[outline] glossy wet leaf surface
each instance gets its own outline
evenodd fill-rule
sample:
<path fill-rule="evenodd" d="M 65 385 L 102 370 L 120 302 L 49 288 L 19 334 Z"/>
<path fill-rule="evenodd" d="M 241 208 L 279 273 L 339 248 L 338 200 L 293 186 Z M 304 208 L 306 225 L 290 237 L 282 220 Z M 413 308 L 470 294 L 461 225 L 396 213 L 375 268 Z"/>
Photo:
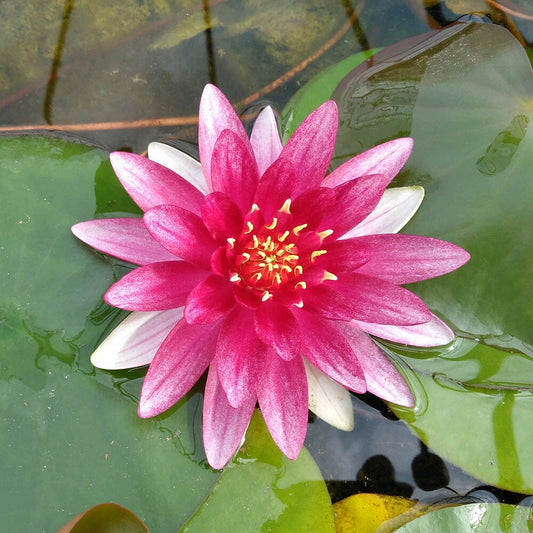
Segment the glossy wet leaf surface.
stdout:
<path fill-rule="evenodd" d="M 403 232 L 443 238 L 466 248 L 473 257 L 467 265 L 447 276 L 414 285 L 413 289 L 466 340 L 440 352 L 396 349 L 418 396 L 416 409 L 397 411 L 435 451 L 485 481 L 516 491 L 533 491 L 533 461 L 530 454 L 533 374 L 532 344 L 533 340 L 533 238 L 530 230 L 532 197 L 533 139 L 529 125 L 532 107 L 533 83 L 530 63 L 522 48 L 507 31 L 493 25 L 460 25 L 406 41 L 380 52 L 345 78 L 334 93 L 340 112 L 340 129 L 336 147 L 335 166 L 354 154 L 392 138 L 409 135 L 415 139 L 415 150 L 394 185 L 423 185 L 427 194 L 420 210 Z"/>
<path fill-rule="evenodd" d="M 530 531 L 533 527 L 533 512 L 530 508 L 510 505 L 490 503 L 477 503 L 441 509 L 428 513 L 393 531 L 400 533 L 432 533 L 438 531 L 452 531 L 456 532 L 465 531 L 480 531 L 510 533 Z M 384 527 L 383 533 L 393 530 Z"/>
<path fill-rule="evenodd" d="M 0 476 L 7 481 L 0 491 L 2 526 L 14 532 L 22 523 L 25 531 L 54 531 L 85 509 L 110 500 L 131 510 L 153 531 L 172 531 L 178 529 L 216 486 L 216 501 L 222 501 L 240 513 L 234 497 L 247 471 L 231 479 L 240 469 L 236 466 L 220 488 L 216 483 L 221 473 L 212 471 L 206 463 L 201 436 L 202 387 L 198 387 L 174 408 L 154 419 L 141 421 L 136 412 L 144 370 L 109 373 L 95 370 L 88 360 L 93 349 L 125 314 L 103 304 L 102 295 L 114 279 L 130 270 L 128 266 L 105 258 L 76 240 L 70 231 L 71 224 L 97 216 L 138 212 L 118 186 L 105 152 L 58 138 L 31 137 L 0 138 L 0 192 L 5 206 L 0 217 L 1 276 L 0 331 L 1 340 L 0 418 L 2 422 L 0 448 L 4 451 Z M 242 462 L 257 463 L 247 467 L 254 471 L 253 484 L 270 522 L 293 525 L 321 514 L 326 525 L 331 510 L 328 495 L 315 464 L 304 450 L 301 460 L 285 462 L 260 425 L 249 430 L 250 447 Z M 265 446 L 265 461 L 276 465 L 260 467 L 260 450 Z"/>

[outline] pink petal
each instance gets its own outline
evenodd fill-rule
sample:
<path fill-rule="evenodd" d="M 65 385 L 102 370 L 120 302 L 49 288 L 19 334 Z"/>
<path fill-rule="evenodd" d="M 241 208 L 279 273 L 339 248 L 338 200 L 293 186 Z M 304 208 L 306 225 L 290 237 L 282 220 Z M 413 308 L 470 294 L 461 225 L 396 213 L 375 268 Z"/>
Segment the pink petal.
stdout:
<path fill-rule="evenodd" d="M 228 313 L 234 305 L 233 288 L 228 279 L 217 275 L 211 275 L 206 278 L 197 285 L 190 293 L 185 304 L 184 315 L 186 321 L 190 324 L 204 324 L 216 321 Z"/>
<path fill-rule="evenodd" d="M 424 196 L 424 188 L 417 186 L 406 187 L 386 189 L 376 208 L 359 224 L 340 238 L 343 239 L 359 236 L 373 234 L 396 233 L 402 229 L 417 211 L 421 204 Z"/>
<path fill-rule="evenodd" d="M 241 209 L 243 213 L 248 212 L 252 205 L 257 185 L 258 177 L 257 165 L 249 147 L 234 133 L 230 130 L 223 130 L 213 148 L 211 163 L 211 177 L 213 190 L 222 192 L 232 199 Z"/>
<path fill-rule="evenodd" d="M 280 157 L 290 159 L 297 173 L 297 181 L 294 193 L 298 194 L 310 189 L 318 188 L 326 174 L 334 148 L 337 130 L 338 116 L 336 104 L 332 100 L 323 104 L 306 118 L 298 128 L 283 148 Z"/>
<path fill-rule="evenodd" d="M 410 407 L 414 405 L 413 396 L 405 380 L 394 365 L 370 338 L 351 323 L 342 323 L 338 322 L 338 327 L 351 346 L 364 371 L 368 391 L 385 400 L 390 401 L 403 406 Z"/>
<path fill-rule="evenodd" d="M 203 414 L 203 434 L 204 446 L 208 462 L 215 469 L 223 468 L 234 454 L 242 441 L 256 404 L 256 396 L 252 395 L 240 408 L 234 408 L 229 404 L 225 393 L 217 377 L 216 366 L 212 364 L 209 369 L 204 395 Z"/>
<path fill-rule="evenodd" d="M 302 224 L 307 224 L 306 232 L 312 229 L 316 229 L 326 215 L 335 209 L 336 201 L 336 196 L 335 191 L 329 188 L 320 187 L 316 189 L 307 191 L 295 198 L 291 205 L 290 210 L 293 216 L 293 222 L 294 226 Z"/>
<path fill-rule="evenodd" d="M 358 273 L 376 277 L 400 285 L 416 282 L 446 274 L 466 263 L 470 258 L 470 254 L 455 244 L 437 239 L 415 235 L 392 235 L 387 234 L 383 235 L 369 235 L 342 242 L 352 242 L 370 259 L 358 269 Z"/>
<path fill-rule="evenodd" d="M 236 285 L 234 287 L 234 296 L 237 302 L 238 302 L 245 307 L 251 309 L 256 309 L 262 304 L 261 299 L 257 294 L 247 288 Z"/>
<path fill-rule="evenodd" d="M 375 208 L 382 196 L 385 189 L 389 183 L 389 178 L 384 175 L 368 175 L 344 183 L 335 188 L 336 198 L 334 206 L 320 224 L 320 229 L 332 229 L 337 237 L 342 235 L 364 220 Z"/>
<path fill-rule="evenodd" d="M 253 315 L 251 311 L 240 306 L 236 306 L 234 310 L 227 316 L 222 325 L 216 348 L 216 363 L 218 375 L 223 388 L 226 392 L 227 398 L 230 405 L 236 408 L 241 406 L 248 401 L 251 396 L 255 397 L 259 370 L 263 363 L 265 347 L 256 336 L 254 328 Z"/>
<path fill-rule="evenodd" d="M 343 320 L 355 319 L 367 322 L 396 325 L 408 325 L 421 324 L 427 322 L 431 319 L 431 314 L 421 299 L 406 289 L 380 279 L 358 274 L 341 275 L 338 280 L 328 280 L 317 286 L 309 287 L 303 293 L 304 304 L 307 308 L 328 318 Z"/>
<path fill-rule="evenodd" d="M 185 207 L 192 212 L 199 213 L 203 200 L 203 194 L 186 180 L 167 168 L 139 155 L 125 152 L 114 152 L 109 155 L 111 163 L 121 183 L 140 208 L 145 211 L 158 205 L 167 204 Z"/>
<path fill-rule="evenodd" d="M 201 164 L 209 189 L 212 190 L 211 183 L 211 159 L 215 144 L 223 130 L 228 129 L 237 135 L 247 146 L 251 152 L 251 146 L 247 134 L 242 124 L 230 103 L 220 90 L 214 86 L 210 84 L 205 86 L 201 99 L 199 113 L 199 119 L 198 138 Z"/>
<path fill-rule="evenodd" d="M 204 194 L 208 194 L 209 190 L 202 170 L 200 162 L 195 159 L 184 152 L 166 144 L 159 142 L 151 142 L 148 146 L 148 158 L 166 167 L 182 177 Z"/>
<path fill-rule="evenodd" d="M 132 271 L 111 286 L 104 296 L 105 301 L 110 305 L 132 311 L 158 311 L 182 307 L 193 288 L 207 276 L 209 273 L 183 261 L 171 261 L 155 263 L 140 267 Z"/>
<path fill-rule="evenodd" d="M 250 140 L 257 163 L 260 177 L 264 172 L 279 156 L 282 149 L 282 145 L 275 116 L 272 107 L 268 106 L 261 111 L 254 124 L 251 135 Z"/>
<path fill-rule="evenodd" d="M 202 217 L 205 225 L 215 240 L 221 244 L 226 244 L 227 238 L 239 235 L 243 226 L 243 218 L 242 213 L 238 206 L 229 197 L 222 193 L 218 192 L 214 192 L 206 197 L 202 209 Z"/>
<path fill-rule="evenodd" d="M 353 179 L 370 174 L 382 174 L 388 177 L 389 182 L 397 175 L 409 157 L 411 153 L 413 145 L 413 139 L 409 138 L 400 138 L 379 145 L 354 157 L 337 168 L 324 179 L 323 186 L 334 187 Z"/>
<path fill-rule="evenodd" d="M 302 351 L 304 355 L 313 365 L 348 389 L 361 393 L 367 391 L 363 369 L 349 343 L 340 330 L 336 327 L 336 323 L 322 319 L 315 315 L 304 311 L 300 311 L 294 314 L 300 324 L 301 331 L 306 333 L 302 336 Z M 372 342 L 367 336 L 368 342 Z"/>
<path fill-rule="evenodd" d="M 282 207 L 286 200 L 292 197 L 296 180 L 296 174 L 292 163 L 286 159 L 277 159 L 265 172 L 259 180 L 254 201 L 260 208 L 269 223 L 272 217 L 276 216 L 276 212 Z"/>
<path fill-rule="evenodd" d="M 355 247 L 368 257 L 368 261 L 358 269 L 359 273 L 380 278 L 395 284 L 407 284 L 443 275 L 456 269 L 468 261 L 470 256 L 465 250 L 451 243 L 433 238 L 412 235 L 396 234 L 382 234 L 365 236 L 343 241 L 346 245 Z"/>
<path fill-rule="evenodd" d="M 176 206 L 165 205 L 153 208 L 144 215 L 144 222 L 150 234 L 170 252 L 186 261 L 193 263 L 205 268 L 210 268 L 210 259 L 217 246 L 203 223 L 202 219 L 191 212 Z"/>
<path fill-rule="evenodd" d="M 74 225 L 71 229 L 74 235 L 87 244 L 104 253 L 135 264 L 142 265 L 162 261 L 176 260 L 177 258 L 160 245 L 149 233 L 141 218 L 118 218 L 116 219 L 101 219 L 82 222 Z"/>
<path fill-rule="evenodd" d="M 315 266 L 323 268 L 331 272 L 335 272 L 336 275 L 355 272 L 368 261 L 368 256 L 366 252 L 362 247 L 358 247 L 356 243 L 344 240 L 329 242 L 324 247 L 326 253 L 315 258 Z"/>
<path fill-rule="evenodd" d="M 189 325 L 182 318 L 167 336 L 157 352 L 150 366 L 142 387 L 138 413 L 141 418 L 148 418 L 158 415 L 172 406 L 188 392 L 204 372 L 214 356 L 216 340 L 220 326 L 219 322 L 206 325 Z"/>
<path fill-rule="evenodd" d="M 455 336 L 452 330 L 439 318 L 432 314 L 432 319 L 427 323 L 409 326 L 396 326 L 376 324 L 358 321 L 352 321 L 356 326 L 367 333 L 394 342 L 407 345 L 426 347 L 440 346 L 448 344 L 454 340 Z"/>
<path fill-rule="evenodd" d="M 297 459 L 306 435 L 308 415 L 308 401 L 307 382 L 304 365 L 300 356 L 289 361 L 283 360 L 272 350 L 268 350 L 266 356 L 258 391 L 258 399 L 265 422 L 274 440 L 283 453 L 291 459 Z"/>
<path fill-rule="evenodd" d="M 354 427 L 354 414 L 349 391 L 340 385 L 320 370 L 304 359 L 304 362 L 308 384 L 309 404 L 309 409 L 318 417 L 334 427 L 344 431 L 351 431 Z"/>
<path fill-rule="evenodd" d="M 130 314 L 108 335 L 91 356 L 91 363 L 98 368 L 112 370 L 132 368 L 149 364 L 152 360 L 158 348 L 171 330 L 182 317 L 183 308 L 162 311 L 150 312 L 134 312 Z"/>
<path fill-rule="evenodd" d="M 300 348 L 300 339 L 301 333 L 297 322 L 290 310 L 286 307 L 275 302 L 267 302 L 260 306 L 255 313 L 255 329 L 259 338 L 266 344 L 272 347 L 281 358 L 289 360 L 299 354 Z"/>

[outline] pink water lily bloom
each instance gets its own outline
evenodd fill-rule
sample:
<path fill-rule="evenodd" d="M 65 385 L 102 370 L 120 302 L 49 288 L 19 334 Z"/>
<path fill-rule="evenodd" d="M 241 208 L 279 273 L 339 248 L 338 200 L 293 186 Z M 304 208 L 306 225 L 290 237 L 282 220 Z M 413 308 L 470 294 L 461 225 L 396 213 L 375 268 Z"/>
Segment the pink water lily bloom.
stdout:
<path fill-rule="evenodd" d="M 111 153 L 112 166 L 124 187 L 145 213 L 143 218 L 98 219 L 74 225 L 73 234 L 97 249 L 140 266 L 115 283 L 105 294 L 106 303 L 132 312 L 91 356 L 94 365 L 110 369 L 150 364 L 141 393 L 138 412 L 141 417 L 154 417 L 178 402 L 208 368 L 203 411 L 204 444 L 209 463 L 217 469 L 225 465 L 239 446 L 257 402 L 276 445 L 290 458 L 295 460 L 305 440 L 308 406 L 340 428 L 351 429 L 349 391 L 360 393 L 368 391 L 400 405 L 413 406 L 413 398 L 406 381 L 368 334 L 397 342 L 423 346 L 447 344 L 454 334 L 419 298 L 401 285 L 446 274 L 468 261 L 468 253 L 451 243 L 426 237 L 396 234 L 411 217 L 423 198 L 422 188 L 385 189 L 407 160 L 413 146 L 410 138 L 389 141 L 346 162 L 326 176 L 335 143 L 338 116 L 335 103 L 329 100 L 312 113 L 282 147 L 273 112 L 269 107 L 257 117 L 250 139 L 228 100 L 215 86 L 207 85 L 201 98 L 199 121 L 200 164 L 182 152 L 158 143 L 149 146 L 149 159 L 129 153 Z"/>

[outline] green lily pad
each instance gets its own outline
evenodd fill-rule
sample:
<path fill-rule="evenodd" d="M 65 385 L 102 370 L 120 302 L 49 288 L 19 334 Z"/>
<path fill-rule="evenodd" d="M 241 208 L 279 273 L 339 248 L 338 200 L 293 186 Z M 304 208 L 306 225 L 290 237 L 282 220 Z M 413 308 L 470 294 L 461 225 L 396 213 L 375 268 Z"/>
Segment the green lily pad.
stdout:
<path fill-rule="evenodd" d="M 233 514 L 241 515 L 250 494 L 238 501 L 234 498 L 247 474 L 234 475 L 247 466 L 233 466 L 228 477 L 210 469 L 205 459 L 201 434 L 202 394 L 200 385 L 176 406 L 157 418 L 146 420 L 138 418 L 136 410 L 144 369 L 111 373 L 93 369 L 88 359 L 95 347 L 126 314 L 103 304 L 102 295 L 112 282 L 132 267 L 102 256 L 76 240 L 70 231 L 71 224 L 97 216 L 138 213 L 138 209 L 129 199 L 113 174 L 106 152 L 71 141 L 49 137 L 0 137 L 0 192 L 4 205 L 0 219 L 0 248 L 2 255 L 0 282 L 0 332 L 1 342 L 0 416 L 3 424 L 0 439 L 3 458 L 0 477 L 8 481 L 0 491 L 2 525 L 6 530 L 53 531 L 88 507 L 111 501 L 130 509 L 153 531 L 177 530 L 205 499 L 224 500 Z M 331 520 L 331 506 L 324 483 L 310 456 L 304 450 L 298 462 L 285 461 L 272 443 L 268 443 L 264 428 L 256 420 L 247 433 L 247 452 L 241 451 L 241 463 L 249 462 L 255 476 L 249 488 L 261 495 L 265 512 L 253 509 L 254 521 L 266 516 L 270 524 L 287 524 L 296 529 L 311 519 L 326 529 Z M 276 466 L 259 466 L 263 460 Z M 204 516 L 203 512 L 195 514 L 195 521 Z"/>
<path fill-rule="evenodd" d="M 533 437 L 533 427 L 530 422 L 533 411 L 533 360 L 519 352 L 505 351 L 459 338 L 452 348 L 422 352 L 393 348 L 396 353 L 401 353 L 408 366 L 407 376 L 417 398 L 415 409 L 393 407 L 395 412 L 412 427 L 420 438 L 437 453 L 489 484 L 517 492 L 533 493 L 533 461 L 531 457 L 530 448 Z"/>
<path fill-rule="evenodd" d="M 443 238 L 465 247 L 473 257 L 468 264 L 452 274 L 413 286 L 413 290 L 454 325 L 456 329 L 506 346 L 510 335 L 518 341 L 533 345 L 533 304 L 533 237 L 529 231 L 530 211 L 533 195 L 529 174 L 533 161 L 533 137 L 528 126 L 532 109 L 533 77 L 527 55 L 508 31 L 496 26 L 481 24 L 455 25 L 447 30 L 408 40 L 375 55 L 371 66 L 363 65 L 346 77 L 334 93 L 340 112 L 340 127 L 336 151 L 340 162 L 351 155 L 389 139 L 410 134 L 416 142 L 413 153 L 395 185 L 424 185 L 427 197 L 406 232 Z"/>
<path fill-rule="evenodd" d="M 334 165 L 382 142 L 410 134 L 415 140 L 414 152 L 393 185 L 422 185 L 426 192 L 424 203 L 404 232 L 442 238 L 460 245 L 469 251 L 473 259 L 456 272 L 409 287 L 452 326 L 462 340 L 442 350 L 403 349 L 390 346 L 416 392 L 417 405 L 413 410 L 395 409 L 436 452 L 482 480 L 513 491 L 533 492 L 533 461 L 530 451 L 533 404 L 533 238 L 531 227 L 533 140 L 530 124 L 533 107 L 533 78 L 528 57 L 509 31 L 489 24 L 459 24 L 441 31 L 418 36 L 385 49 L 347 75 L 332 94 L 339 106 L 340 122 Z"/>
<path fill-rule="evenodd" d="M 513 506 L 505 504 L 483 503 L 477 503 L 453 507 L 449 507 L 430 512 L 412 521 L 397 529 L 387 529 L 386 522 L 380 531 L 395 531 L 399 533 L 433 533 L 437 531 L 452 531 L 456 532 L 465 531 L 488 531 L 496 533 L 512 533 L 522 531 L 531 531 L 533 527 L 533 510 L 528 507 Z"/>
<path fill-rule="evenodd" d="M 298 91 L 294 95 L 285 106 L 280 116 L 283 125 L 282 136 L 284 145 L 303 120 L 313 111 L 323 103 L 329 99 L 339 82 L 352 70 L 381 49 L 372 49 L 363 51 L 353 55 L 334 65 L 322 71 L 307 83 Z"/>
<path fill-rule="evenodd" d="M 317 466 L 304 448 L 296 461 L 289 460 L 282 454 L 273 441 L 260 414 L 257 410 L 252 417 L 245 444 L 222 474 L 216 485 L 196 513 L 187 521 L 182 530 L 192 533 L 209 531 L 226 532 L 267 530 L 273 532 L 298 531 L 335 532 L 331 502 Z"/>

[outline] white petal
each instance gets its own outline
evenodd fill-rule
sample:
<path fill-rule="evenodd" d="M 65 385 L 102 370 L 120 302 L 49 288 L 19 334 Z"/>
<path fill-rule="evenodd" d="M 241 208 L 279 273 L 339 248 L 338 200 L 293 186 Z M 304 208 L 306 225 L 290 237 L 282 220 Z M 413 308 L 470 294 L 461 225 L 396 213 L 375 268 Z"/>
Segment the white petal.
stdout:
<path fill-rule="evenodd" d="M 166 167 L 175 172 L 188 181 L 205 194 L 209 193 L 208 187 L 202 171 L 200 162 L 187 154 L 171 146 L 158 142 L 151 142 L 148 146 L 148 158 Z"/>
<path fill-rule="evenodd" d="M 413 346 L 428 347 L 440 346 L 448 344 L 453 341 L 455 336 L 452 330 L 439 318 L 432 314 L 432 318 L 428 323 L 410 326 L 394 326 L 368 323 L 355 320 L 352 321 L 358 328 L 372 335 L 394 342 Z"/>
<path fill-rule="evenodd" d="M 357 226 L 341 237 L 343 239 L 365 235 L 391 233 L 396 233 L 403 228 L 416 212 L 421 204 L 424 197 L 424 189 L 419 186 L 411 186 L 386 189 L 381 199 L 376 207 L 369 216 Z"/>
<path fill-rule="evenodd" d="M 256 159 L 260 176 L 264 173 L 267 168 L 279 157 L 282 149 L 282 145 L 273 109 L 269 106 L 261 111 L 254 124 L 251 135 L 250 140 Z"/>
<path fill-rule="evenodd" d="M 304 359 L 304 363 L 308 381 L 309 409 L 324 421 L 340 430 L 349 431 L 353 430 L 354 426 L 354 416 L 349 391 L 334 381 L 321 371 L 312 365 Z"/>
<path fill-rule="evenodd" d="M 150 363 L 159 347 L 170 331 L 183 316 L 183 307 L 164 311 L 146 312 L 133 312 L 114 329 L 91 356 L 91 361 L 94 366 L 102 369 L 113 370 L 131 368 L 146 365 Z"/>

